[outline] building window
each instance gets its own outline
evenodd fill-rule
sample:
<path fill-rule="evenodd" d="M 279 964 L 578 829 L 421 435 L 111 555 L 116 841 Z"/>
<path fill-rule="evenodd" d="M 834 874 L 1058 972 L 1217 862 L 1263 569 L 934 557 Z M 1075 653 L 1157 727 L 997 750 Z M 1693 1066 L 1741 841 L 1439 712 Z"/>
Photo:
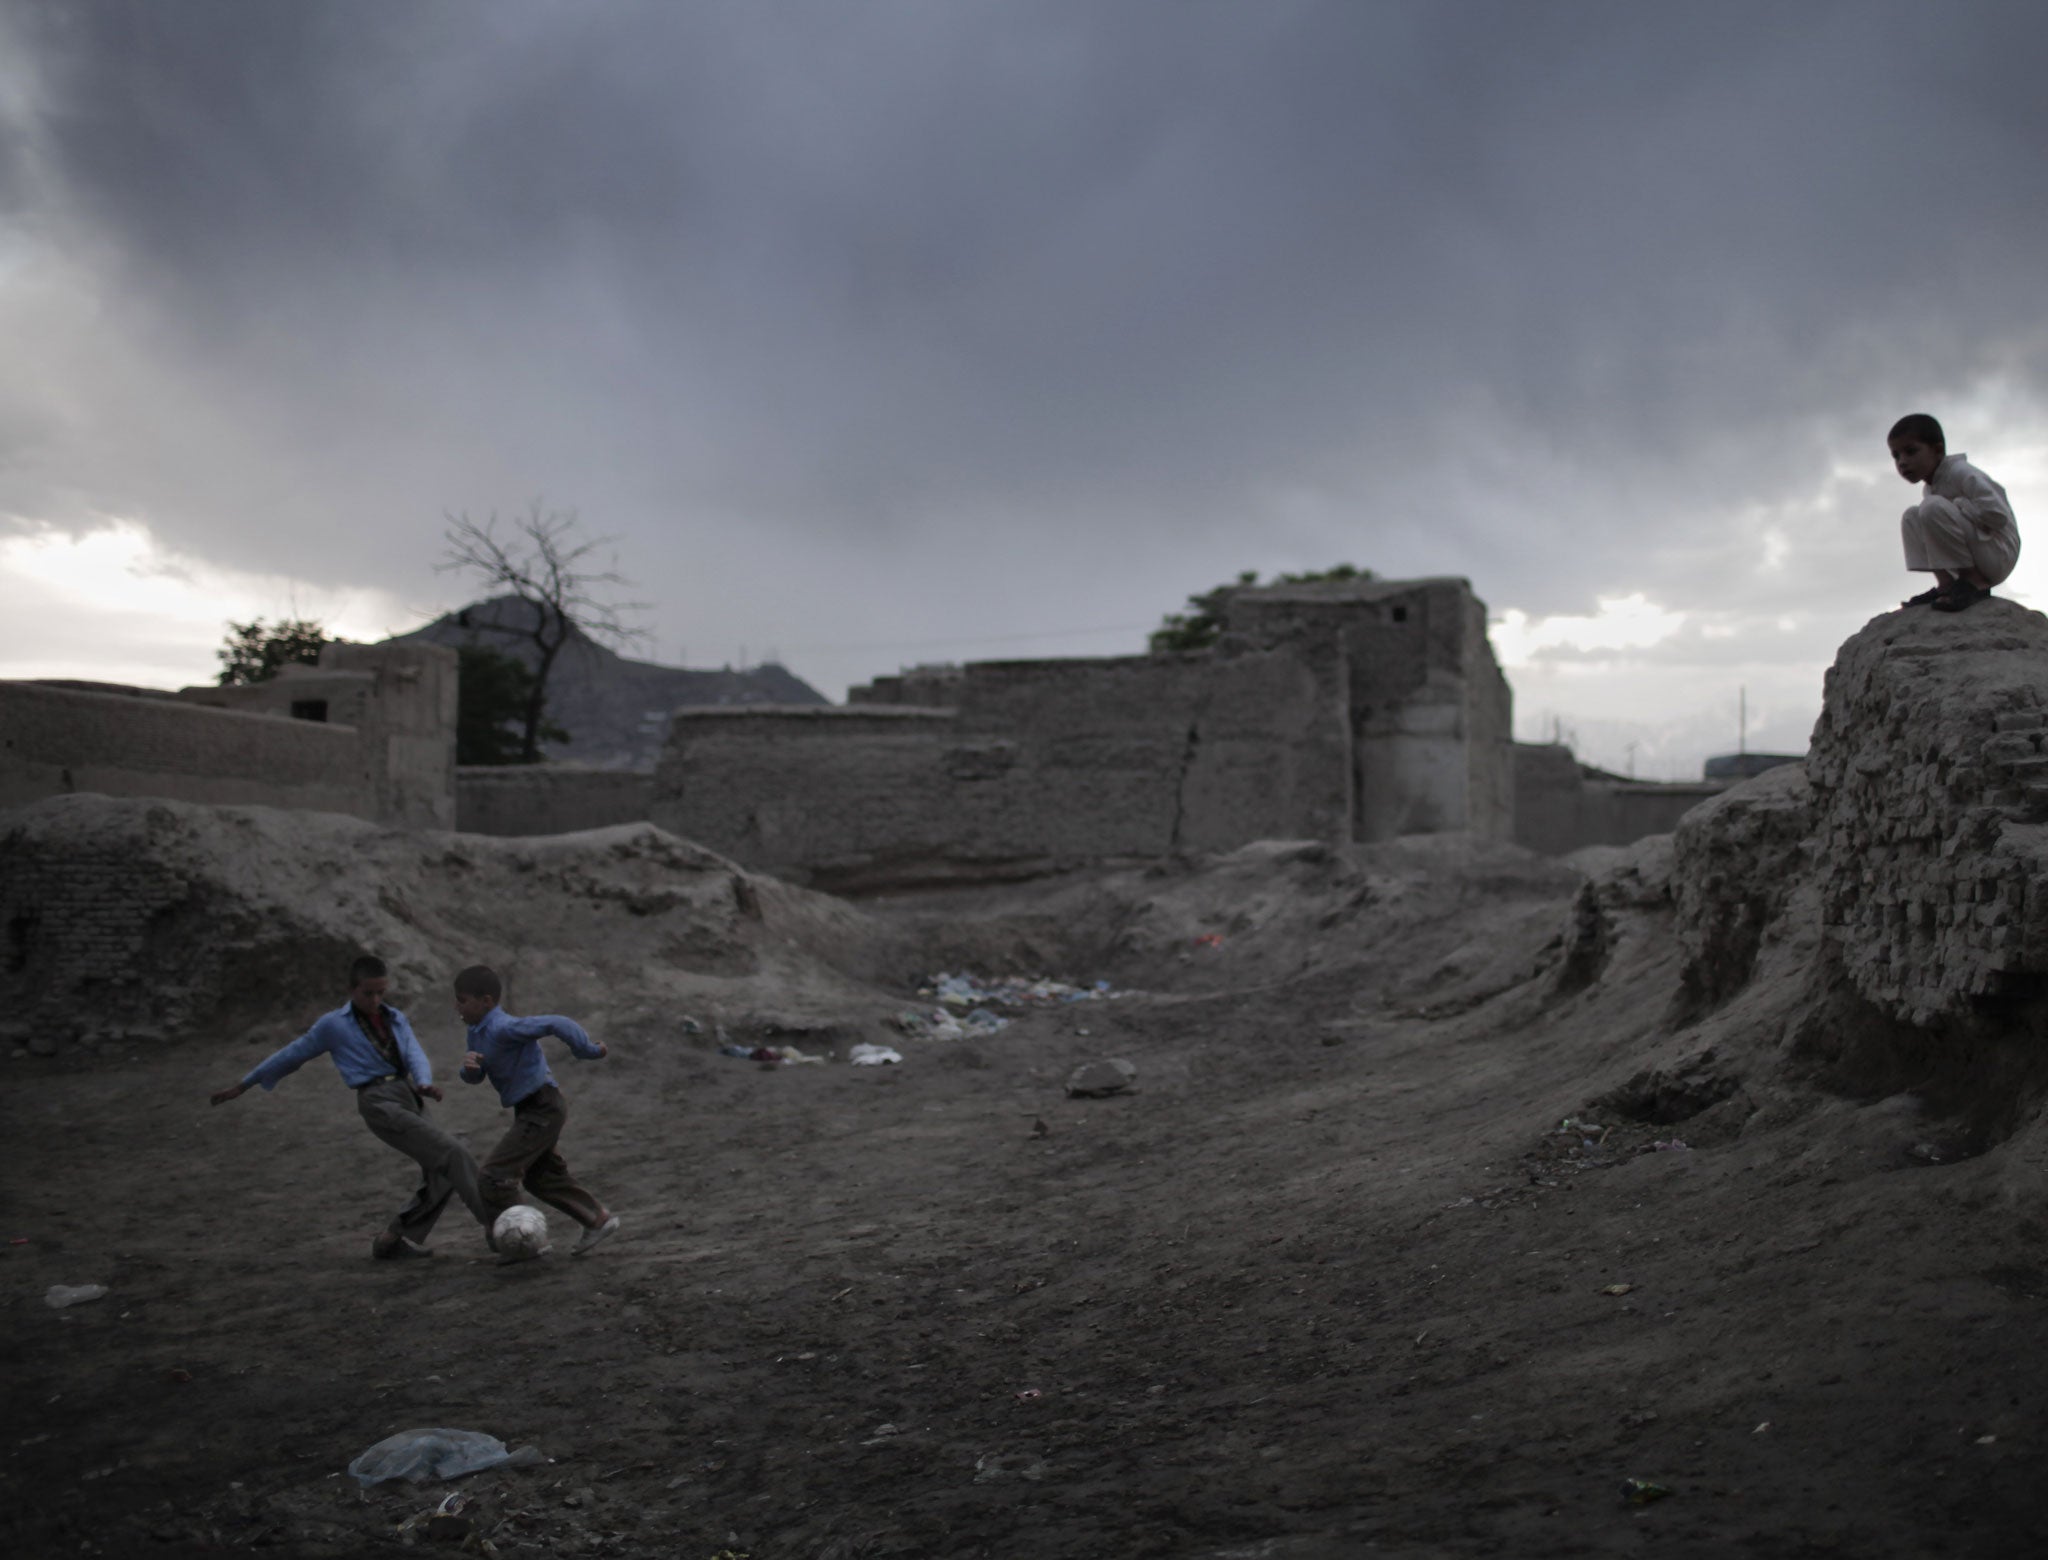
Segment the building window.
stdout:
<path fill-rule="evenodd" d="M 290 715 L 293 719 L 325 723 L 328 719 L 328 701 L 324 699 L 293 700 L 290 706 Z"/>

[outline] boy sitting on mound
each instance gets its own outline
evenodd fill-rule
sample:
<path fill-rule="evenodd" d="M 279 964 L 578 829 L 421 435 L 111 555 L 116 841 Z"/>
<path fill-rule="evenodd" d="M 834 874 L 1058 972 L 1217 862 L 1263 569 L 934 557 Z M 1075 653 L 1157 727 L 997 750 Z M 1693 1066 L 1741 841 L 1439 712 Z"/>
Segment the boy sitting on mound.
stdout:
<path fill-rule="evenodd" d="M 578 1221 L 584 1232 L 571 1254 L 583 1256 L 619 1230 L 619 1220 L 573 1178 L 557 1144 L 567 1118 L 567 1104 L 538 1042 L 547 1035 L 558 1036 L 579 1058 L 598 1059 L 607 1055 L 607 1046 L 593 1041 L 575 1022 L 560 1016 L 514 1017 L 501 1010 L 502 982 L 489 967 L 471 966 L 455 977 L 456 1009 L 469 1028 L 462 1078 L 473 1085 L 489 1078 L 504 1105 L 514 1112 L 514 1122 L 481 1167 L 481 1189 L 494 1217 L 518 1201 L 522 1185 L 536 1197 Z"/>
<path fill-rule="evenodd" d="M 1902 532 L 1907 569 L 1935 573 L 1936 585 L 1902 602 L 1905 607 L 1930 603 L 1937 611 L 1959 612 L 1983 600 L 2014 571 L 2021 543 L 2005 488 L 1968 462 L 1963 453 L 1947 454 L 1942 426 L 1929 414 L 1911 414 L 1897 421 L 1887 437 L 1896 470 L 1905 481 L 1925 483 L 1924 498 L 1903 513 Z"/>

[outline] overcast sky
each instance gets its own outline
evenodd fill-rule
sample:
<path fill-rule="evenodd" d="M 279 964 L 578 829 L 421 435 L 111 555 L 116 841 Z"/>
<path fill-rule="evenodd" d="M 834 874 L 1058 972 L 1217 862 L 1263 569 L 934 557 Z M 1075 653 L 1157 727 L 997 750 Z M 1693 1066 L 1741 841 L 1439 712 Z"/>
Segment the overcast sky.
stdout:
<path fill-rule="evenodd" d="M 1676 778 L 1736 743 L 1738 689 L 1748 688 L 1750 747 L 1802 750 L 1836 644 L 1907 591 L 1884 430 L 1905 410 L 1934 411 L 1959 448 L 2008 486 L 2033 545 L 2009 594 L 2047 605 L 2048 343 L 2048 8 L 2026 3 L 1649 4 L 1335 0 L 303 0 L 296 4 L 0 0 L 0 676 L 78 675 L 169 685 L 209 678 L 225 617 L 304 611 L 357 638 L 402 630 L 470 594 L 435 568 L 445 514 L 568 508 L 615 545 L 659 659 L 706 666 L 775 654 L 826 693 L 917 660 L 1127 653 L 1189 593 L 1234 575 L 1357 563 L 1385 575 L 1464 574 L 1489 606 L 1525 738 L 1563 728 L 1591 761 Z"/>

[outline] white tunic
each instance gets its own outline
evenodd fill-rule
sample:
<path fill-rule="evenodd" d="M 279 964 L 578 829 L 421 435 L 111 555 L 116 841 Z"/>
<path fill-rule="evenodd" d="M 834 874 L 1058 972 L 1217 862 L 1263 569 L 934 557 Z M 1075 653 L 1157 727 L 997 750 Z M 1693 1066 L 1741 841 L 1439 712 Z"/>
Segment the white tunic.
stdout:
<path fill-rule="evenodd" d="M 1995 586 L 2010 575 L 2021 550 L 2016 520 L 2004 487 L 1973 466 L 1961 452 L 1946 455 L 1925 484 L 1923 501 L 1905 510 L 1901 521 L 1907 569 L 1961 571 L 1975 567 Z"/>

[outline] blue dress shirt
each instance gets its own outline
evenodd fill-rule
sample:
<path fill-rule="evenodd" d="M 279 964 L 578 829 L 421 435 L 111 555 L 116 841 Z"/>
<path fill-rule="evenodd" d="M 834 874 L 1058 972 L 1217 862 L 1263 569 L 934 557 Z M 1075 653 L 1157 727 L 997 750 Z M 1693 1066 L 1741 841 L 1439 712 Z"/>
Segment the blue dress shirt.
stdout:
<path fill-rule="evenodd" d="M 515 1106 L 540 1088 L 557 1083 L 538 1042 L 551 1034 L 564 1040 L 576 1057 L 595 1059 L 603 1053 L 582 1028 L 572 1020 L 556 1015 L 514 1017 L 495 1007 L 467 1031 L 467 1048 L 484 1058 L 481 1071 L 466 1065 L 460 1070 L 463 1081 L 474 1084 L 489 1078 L 505 1107 Z"/>
<path fill-rule="evenodd" d="M 241 1080 L 244 1086 L 260 1084 L 266 1091 L 273 1090 L 279 1081 L 319 1054 L 329 1052 L 343 1081 L 353 1089 L 393 1073 L 392 1065 L 374 1043 L 349 1003 L 340 1008 L 321 1017 L 306 1032 L 256 1065 Z M 382 1009 L 400 1057 L 413 1083 L 422 1090 L 432 1084 L 432 1070 L 403 1012 L 386 1005 Z"/>

